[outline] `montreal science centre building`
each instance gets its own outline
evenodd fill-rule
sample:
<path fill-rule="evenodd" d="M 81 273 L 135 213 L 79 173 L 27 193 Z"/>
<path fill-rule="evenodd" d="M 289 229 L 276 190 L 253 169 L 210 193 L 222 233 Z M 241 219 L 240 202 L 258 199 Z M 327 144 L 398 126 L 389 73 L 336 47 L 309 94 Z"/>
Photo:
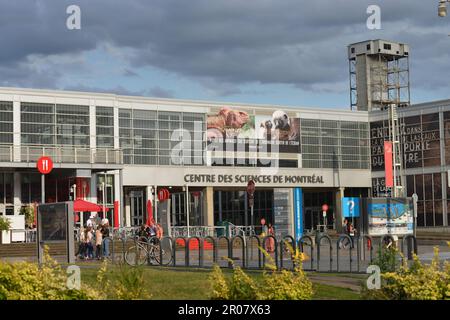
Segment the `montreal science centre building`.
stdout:
<path fill-rule="evenodd" d="M 401 187 L 405 198 L 417 194 L 417 227 L 438 230 L 448 229 L 450 217 L 450 192 L 448 177 L 450 166 L 450 100 L 416 104 L 409 103 L 409 47 L 404 44 L 381 40 L 371 40 L 348 45 L 351 107 L 338 106 L 334 109 L 159 99 L 111 94 L 13 88 L 0 88 L 0 215 L 9 216 L 20 215 L 24 206 L 81 199 L 109 209 L 105 214 L 115 227 L 134 227 L 146 223 L 149 209 L 170 235 L 203 235 L 217 235 L 224 225 L 244 233 L 258 232 L 263 218 L 274 225 L 277 235 L 306 233 L 323 228 L 341 233 L 345 213 L 343 198 L 385 198 L 392 195 L 385 182 L 384 141 L 390 140 L 390 111 L 395 105 L 402 158 Z M 47 155 L 53 162 L 53 170 L 44 176 L 45 185 L 36 166 L 37 159 Z M 251 179 L 256 183 L 251 209 L 246 186 Z M 85 224 L 92 212 L 79 212 L 77 224 Z M 352 217 L 356 226 L 363 215 Z M 325 215 L 321 209 L 325 203 L 329 207 Z M 395 79 L 389 76 L 397 71 Z"/>

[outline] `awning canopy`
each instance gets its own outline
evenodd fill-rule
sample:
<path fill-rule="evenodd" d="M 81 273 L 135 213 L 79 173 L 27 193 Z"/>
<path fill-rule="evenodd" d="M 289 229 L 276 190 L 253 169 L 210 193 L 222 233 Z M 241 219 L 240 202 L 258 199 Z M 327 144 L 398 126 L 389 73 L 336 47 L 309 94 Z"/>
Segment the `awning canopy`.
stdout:
<path fill-rule="evenodd" d="M 90 202 L 83 200 L 79 199 L 74 201 L 74 211 L 77 212 L 102 212 L 103 210 L 103 206 Z M 107 212 L 110 210 L 106 206 L 105 211 Z"/>

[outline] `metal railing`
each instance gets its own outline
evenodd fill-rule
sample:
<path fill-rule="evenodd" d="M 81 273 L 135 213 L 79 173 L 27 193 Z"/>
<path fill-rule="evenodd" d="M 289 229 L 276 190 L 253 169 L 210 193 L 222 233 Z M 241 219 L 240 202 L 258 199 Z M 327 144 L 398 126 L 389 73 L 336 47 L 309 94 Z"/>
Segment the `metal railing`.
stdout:
<path fill-rule="evenodd" d="M 188 233 L 190 237 L 217 237 L 221 235 L 226 235 L 226 227 L 222 226 L 188 226 L 190 227 L 184 226 L 175 226 L 171 228 L 171 237 L 188 237 Z M 189 229 L 189 234 L 188 232 Z"/>
<path fill-rule="evenodd" d="M 247 237 L 255 235 L 255 227 L 253 226 L 238 226 L 231 223 L 229 223 L 229 235 L 227 235 L 231 237 L 242 236 Z"/>
<path fill-rule="evenodd" d="M 36 162 L 40 157 L 45 156 L 51 157 L 54 163 L 96 164 L 123 164 L 123 152 L 119 149 L 109 149 L 97 148 L 97 149 L 78 147 L 69 147 L 35 146 L 30 145 L 22 146 L 0 145 L 0 162 Z"/>

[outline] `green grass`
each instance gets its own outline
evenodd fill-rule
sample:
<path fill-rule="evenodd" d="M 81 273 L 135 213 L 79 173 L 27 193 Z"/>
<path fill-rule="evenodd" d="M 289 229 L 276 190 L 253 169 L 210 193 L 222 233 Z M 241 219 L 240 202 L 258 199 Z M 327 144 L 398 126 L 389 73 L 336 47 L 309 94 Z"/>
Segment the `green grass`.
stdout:
<path fill-rule="evenodd" d="M 152 295 L 152 299 L 159 300 L 199 300 L 208 299 L 210 288 L 208 277 L 211 271 L 210 269 L 194 269 L 164 268 L 154 267 L 150 268 L 144 267 L 144 274 L 149 291 Z M 358 299 L 360 294 L 349 289 L 317 283 L 313 283 L 315 293 L 313 299 L 323 300 L 324 299 L 350 299 Z M 88 284 L 96 281 L 96 277 L 98 269 L 97 265 L 88 267 L 82 267 L 81 275 L 82 281 Z M 261 277 L 261 271 L 248 271 L 248 274 L 257 279 Z M 231 276 L 231 270 L 227 269 L 223 269 L 225 274 Z"/>
<path fill-rule="evenodd" d="M 360 299 L 360 294 L 350 289 L 322 284 L 316 283 L 313 282 L 314 295 L 313 299 L 316 300 L 356 300 Z"/>

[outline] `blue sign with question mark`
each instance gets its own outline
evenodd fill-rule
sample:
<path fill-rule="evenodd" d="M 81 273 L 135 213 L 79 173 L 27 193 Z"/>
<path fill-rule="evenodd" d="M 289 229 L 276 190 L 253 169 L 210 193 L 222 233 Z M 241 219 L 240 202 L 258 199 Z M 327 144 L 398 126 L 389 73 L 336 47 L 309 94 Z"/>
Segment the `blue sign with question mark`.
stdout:
<path fill-rule="evenodd" d="M 360 198 L 356 197 L 346 197 L 342 198 L 342 208 L 343 216 L 346 218 L 350 218 L 359 217 L 360 215 Z"/>

